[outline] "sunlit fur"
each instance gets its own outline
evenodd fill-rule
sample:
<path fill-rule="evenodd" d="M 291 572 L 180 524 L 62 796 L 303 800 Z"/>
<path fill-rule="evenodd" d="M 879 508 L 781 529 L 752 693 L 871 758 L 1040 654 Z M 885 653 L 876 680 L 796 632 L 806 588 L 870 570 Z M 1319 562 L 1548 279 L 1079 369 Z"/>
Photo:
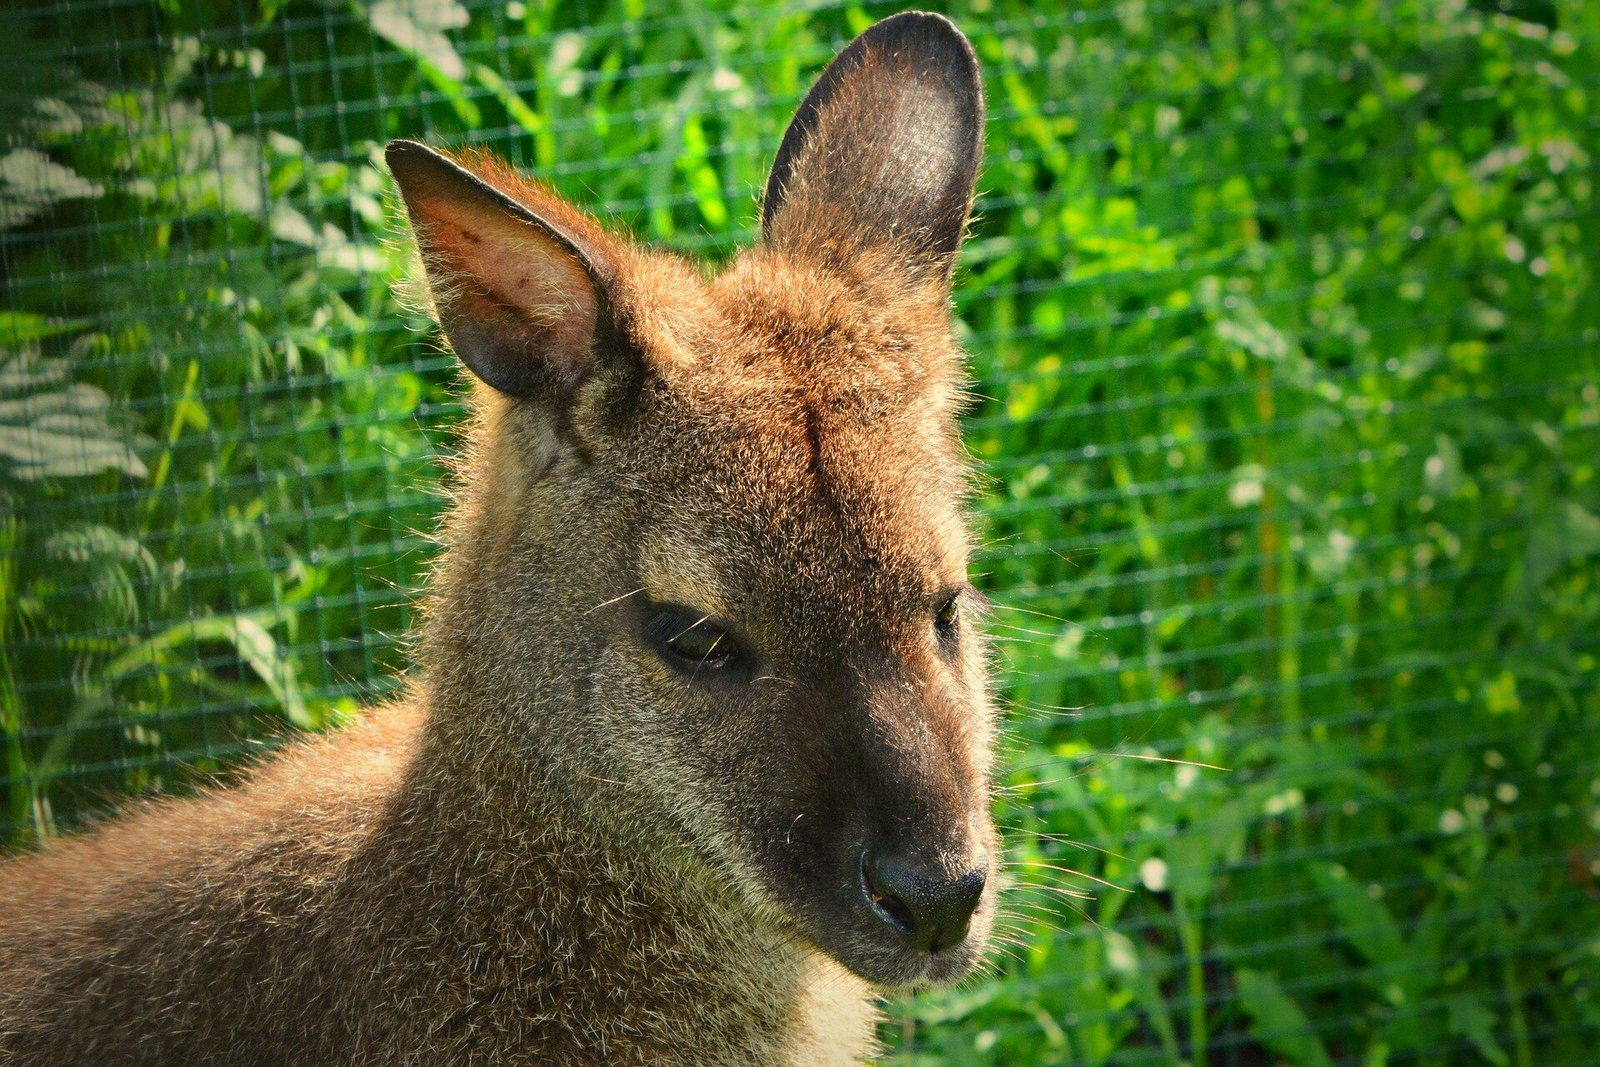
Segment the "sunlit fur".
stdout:
<path fill-rule="evenodd" d="M 966 582 L 966 463 L 955 425 L 963 362 L 950 336 L 947 254 L 924 258 L 892 232 L 831 233 L 825 207 L 806 200 L 717 277 L 609 234 L 548 192 L 481 156 L 459 161 L 585 253 L 597 290 L 561 249 L 447 175 L 423 191 L 398 168 L 442 322 L 491 321 L 563 365 L 513 397 L 478 383 L 409 694 L 347 729 L 292 746 L 238 787 L 152 805 L 0 870 L 0 1061 L 11 1063 L 825 1064 L 858 1062 L 874 1050 L 875 991 L 955 979 L 977 964 L 993 921 L 996 844 L 988 810 L 992 728 L 981 638 L 964 615 L 952 644 L 932 624 L 945 595 Z M 962 946 L 936 954 L 910 952 L 864 906 L 856 861 L 864 845 L 889 835 L 953 874 L 991 864 L 988 888 Z M 685 674 L 640 637 L 652 605 L 671 602 L 710 612 L 738 627 L 760 669 L 738 684 Z M 516 308 L 517 279 L 484 277 L 468 246 L 528 231 L 535 309 Z M 594 344 L 572 348 L 570 317 L 553 306 L 602 318 Z M 905 79 L 907 74 L 869 52 L 858 76 Z M 941 21 L 911 25 L 951 50 L 959 37 Z"/>

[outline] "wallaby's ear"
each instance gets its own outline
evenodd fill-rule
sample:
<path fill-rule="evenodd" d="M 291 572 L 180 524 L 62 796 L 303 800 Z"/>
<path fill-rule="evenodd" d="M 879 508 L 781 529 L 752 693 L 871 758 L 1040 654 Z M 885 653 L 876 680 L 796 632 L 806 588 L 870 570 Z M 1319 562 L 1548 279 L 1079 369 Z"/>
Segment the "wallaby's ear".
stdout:
<path fill-rule="evenodd" d="M 827 68 L 799 108 L 781 143 L 763 198 L 762 223 L 765 242 L 787 252 L 845 255 L 885 245 L 904 255 L 915 276 L 947 280 L 969 215 L 982 148 L 985 107 L 980 71 L 971 44 L 948 19 L 931 13 L 907 12 L 879 21 L 850 44 Z"/>
<path fill-rule="evenodd" d="M 399 140 L 389 143 L 385 157 L 400 189 L 419 247 L 440 324 L 460 359 L 481 381 L 510 396 L 556 398 L 566 396 L 586 375 L 605 306 L 605 281 L 609 267 L 588 220 L 564 219 L 564 226 L 513 198 L 520 185 L 512 174 L 493 182 L 417 142 Z"/>

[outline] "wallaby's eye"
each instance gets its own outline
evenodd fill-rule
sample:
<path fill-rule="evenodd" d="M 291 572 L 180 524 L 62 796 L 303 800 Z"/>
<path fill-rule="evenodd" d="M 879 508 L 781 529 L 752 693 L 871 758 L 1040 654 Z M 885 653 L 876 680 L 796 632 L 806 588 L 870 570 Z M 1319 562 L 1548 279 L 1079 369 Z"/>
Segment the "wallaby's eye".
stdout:
<path fill-rule="evenodd" d="M 950 641 L 955 639 L 960 615 L 960 592 L 950 593 L 937 610 L 935 617 L 935 628 L 941 640 Z"/>
<path fill-rule="evenodd" d="M 646 635 L 659 654 L 676 665 L 693 671 L 726 669 L 735 665 L 742 659 L 742 651 L 737 641 L 723 628 L 707 615 L 686 609 L 668 608 L 658 612 L 646 625 Z"/>

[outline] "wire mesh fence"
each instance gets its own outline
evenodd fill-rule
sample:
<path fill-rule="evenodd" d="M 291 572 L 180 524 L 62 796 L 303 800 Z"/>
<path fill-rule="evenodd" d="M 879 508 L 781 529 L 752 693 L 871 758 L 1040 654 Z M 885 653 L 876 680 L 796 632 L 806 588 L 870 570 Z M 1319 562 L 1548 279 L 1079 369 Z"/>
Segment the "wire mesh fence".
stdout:
<path fill-rule="evenodd" d="M 889 1059 L 920 1063 L 1590 1063 L 1600 1027 L 1600 692 L 1595 688 L 1600 558 L 1600 214 L 1595 205 L 1600 8 L 1580 0 L 1516 3 L 1242 0 L 1051 5 L 978 0 L 949 9 L 980 51 L 992 112 L 978 214 L 955 301 L 976 377 L 967 440 L 986 465 L 979 583 L 992 598 L 1009 735 L 999 803 L 1014 882 L 997 963 L 981 981 L 890 1006 Z M 755 230 L 755 198 L 788 115 L 836 47 L 893 6 L 348 0 L 64 0 L 7 10 L 0 66 L 0 727 L 0 840 L 19 846 L 59 833 L 128 795 L 187 788 L 295 730 L 334 726 L 395 685 L 458 408 L 451 359 L 392 294 L 406 258 L 377 150 L 391 136 L 487 146 L 653 241 L 715 262 Z"/>

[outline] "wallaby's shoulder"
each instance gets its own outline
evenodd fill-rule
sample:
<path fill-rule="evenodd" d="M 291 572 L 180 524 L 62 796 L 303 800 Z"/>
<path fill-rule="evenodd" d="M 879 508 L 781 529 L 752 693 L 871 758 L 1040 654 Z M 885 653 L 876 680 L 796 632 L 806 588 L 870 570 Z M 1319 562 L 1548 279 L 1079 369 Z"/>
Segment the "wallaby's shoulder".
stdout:
<path fill-rule="evenodd" d="M 146 893 L 157 899 L 172 892 L 187 877 L 202 881 L 251 862 L 281 862 L 291 867 L 310 851 L 333 852 L 370 825 L 413 755 L 423 715 L 421 701 L 415 700 L 370 709 L 359 720 L 331 733 L 297 739 L 241 772 L 230 786 L 208 788 L 194 795 L 145 800 L 79 834 L 54 840 L 6 859 L 6 892 L 0 895 L 0 944 L 13 946 L 38 925 L 33 920 L 58 906 L 61 926 L 77 917 L 93 918 L 95 905 L 122 906 Z M 155 854 L 172 859 L 166 878 L 151 882 L 149 864 Z"/>

